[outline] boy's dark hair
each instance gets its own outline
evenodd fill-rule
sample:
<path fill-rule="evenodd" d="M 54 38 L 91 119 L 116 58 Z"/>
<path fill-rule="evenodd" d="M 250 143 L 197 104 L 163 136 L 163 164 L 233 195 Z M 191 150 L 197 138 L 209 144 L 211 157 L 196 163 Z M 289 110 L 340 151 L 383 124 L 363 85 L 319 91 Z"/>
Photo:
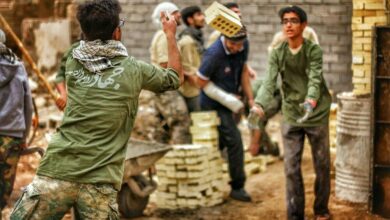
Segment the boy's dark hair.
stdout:
<path fill-rule="evenodd" d="M 235 2 L 228 2 L 230 3 L 225 3 L 224 6 L 230 9 L 233 8 L 239 8 L 239 5 Z"/>
<path fill-rule="evenodd" d="M 301 8 L 297 6 L 293 5 L 294 6 L 283 7 L 285 8 L 280 9 L 279 14 L 281 20 L 283 20 L 283 18 L 284 14 L 293 12 L 293 13 L 297 14 L 299 18 L 301 23 L 307 22 L 307 15 L 305 11 Z"/>
<path fill-rule="evenodd" d="M 182 8 L 181 14 L 183 22 L 187 25 L 185 26 L 189 26 L 189 24 L 187 20 L 188 18 L 193 17 L 194 14 L 200 12 L 201 12 L 201 11 L 200 7 L 196 6 L 190 6 L 188 7 L 187 7 L 183 9 Z"/>
<path fill-rule="evenodd" d="M 95 40 L 99 39 L 104 41 L 112 39 L 112 34 L 119 24 L 119 15 L 121 11 L 121 8 L 117 0 L 91 0 L 93 1 L 88 1 L 78 7 L 77 18 L 80 24 L 82 30 L 88 40 Z"/>

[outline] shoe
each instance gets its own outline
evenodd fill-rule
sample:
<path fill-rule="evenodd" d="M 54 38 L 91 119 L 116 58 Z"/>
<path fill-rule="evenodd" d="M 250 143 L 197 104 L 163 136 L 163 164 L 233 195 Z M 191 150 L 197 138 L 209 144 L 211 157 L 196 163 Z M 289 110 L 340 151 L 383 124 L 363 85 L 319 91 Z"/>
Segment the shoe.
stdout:
<path fill-rule="evenodd" d="M 232 199 L 244 202 L 250 202 L 252 201 L 250 195 L 249 196 L 247 192 L 246 192 L 244 188 L 240 188 L 242 189 L 232 189 L 230 193 L 230 196 Z"/>

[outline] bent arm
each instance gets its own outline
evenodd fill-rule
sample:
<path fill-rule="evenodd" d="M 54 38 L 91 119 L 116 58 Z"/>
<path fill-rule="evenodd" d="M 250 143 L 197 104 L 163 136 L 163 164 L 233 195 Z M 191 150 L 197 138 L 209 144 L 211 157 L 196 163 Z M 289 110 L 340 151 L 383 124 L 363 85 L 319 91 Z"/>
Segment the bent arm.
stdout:
<path fill-rule="evenodd" d="M 245 96 L 247 97 L 248 101 L 250 107 L 252 107 L 254 103 L 253 93 L 251 88 L 250 79 L 249 71 L 248 66 L 246 63 L 244 66 L 243 72 L 241 78 L 241 85 Z"/>

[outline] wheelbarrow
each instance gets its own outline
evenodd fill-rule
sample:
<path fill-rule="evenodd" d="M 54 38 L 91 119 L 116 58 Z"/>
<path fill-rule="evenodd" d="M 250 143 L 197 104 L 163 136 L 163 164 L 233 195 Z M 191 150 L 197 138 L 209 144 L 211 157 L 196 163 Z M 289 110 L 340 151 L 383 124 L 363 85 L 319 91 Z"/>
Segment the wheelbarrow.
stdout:
<path fill-rule="evenodd" d="M 122 187 L 118 194 L 118 200 L 119 210 L 124 218 L 133 218 L 141 216 L 148 203 L 150 194 L 156 190 L 157 184 L 153 179 L 152 166 L 169 151 L 173 148 L 169 145 L 156 142 L 152 142 L 130 139 L 127 146 L 127 151 L 125 159 L 125 167 Z M 148 176 L 142 174 L 148 170 Z"/>

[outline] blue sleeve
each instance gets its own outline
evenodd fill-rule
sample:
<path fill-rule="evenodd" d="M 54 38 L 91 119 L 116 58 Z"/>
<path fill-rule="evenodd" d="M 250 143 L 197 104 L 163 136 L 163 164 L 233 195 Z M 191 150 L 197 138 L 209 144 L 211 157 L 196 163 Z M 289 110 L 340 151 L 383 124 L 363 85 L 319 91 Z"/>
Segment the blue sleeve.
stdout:
<path fill-rule="evenodd" d="M 218 56 L 214 53 L 208 49 L 205 53 L 203 57 L 202 62 L 198 71 L 199 71 L 198 76 L 199 74 L 199 77 L 205 80 L 210 80 L 210 79 L 215 72 L 217 68 L 218 58 Z"/>

